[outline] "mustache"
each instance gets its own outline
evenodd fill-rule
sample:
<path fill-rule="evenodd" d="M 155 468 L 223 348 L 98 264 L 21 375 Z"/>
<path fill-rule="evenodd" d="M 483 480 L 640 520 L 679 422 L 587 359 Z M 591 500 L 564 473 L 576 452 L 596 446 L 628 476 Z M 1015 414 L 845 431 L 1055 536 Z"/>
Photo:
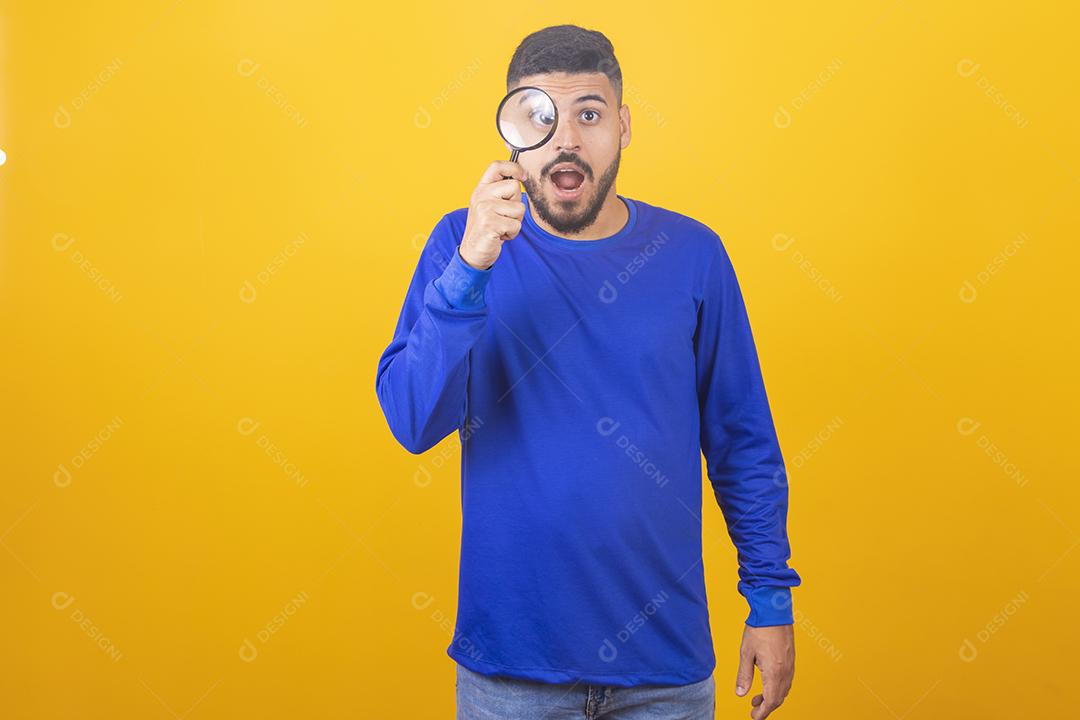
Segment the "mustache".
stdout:
<path fill-rule="evenodd" d="M 591 168 L 576 155 L 569 153 L 563 153 L 542 169 L 541 177 L 546 177 L 549 173 L 551 169 L 560 164 L 567 163 L 575 165 L 590 180 L 594 177 Z"/>

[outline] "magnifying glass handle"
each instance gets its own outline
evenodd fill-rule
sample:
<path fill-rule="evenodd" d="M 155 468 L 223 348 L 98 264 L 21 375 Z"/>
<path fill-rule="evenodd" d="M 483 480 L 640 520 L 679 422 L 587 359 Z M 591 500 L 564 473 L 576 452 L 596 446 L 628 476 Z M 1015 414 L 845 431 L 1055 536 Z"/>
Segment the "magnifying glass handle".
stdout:
<path fill-rule="evenodd" d="M 510 157 L 510 162 L 516 162 L 519 154 L 519 150 L 515 149 L 512 153 Z M 504 174 L 503 179 L 510 179 L 510 176 L 505 176 Z"/>

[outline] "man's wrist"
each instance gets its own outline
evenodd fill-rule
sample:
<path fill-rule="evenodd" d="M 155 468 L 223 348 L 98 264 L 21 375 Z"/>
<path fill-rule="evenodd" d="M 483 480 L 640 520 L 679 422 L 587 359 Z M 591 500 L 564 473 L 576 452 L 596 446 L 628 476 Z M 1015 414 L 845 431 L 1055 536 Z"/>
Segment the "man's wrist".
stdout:
<path fill-rule="evenodd" d="M 477 262 L 470 261 L 462 251 L 460 244 L 457 249 L 457 252 L 461 259 L 471 268 L 478 271 L 485 272 L 490 271 L 493 265 L 493 263 L 483 267 Z"/>

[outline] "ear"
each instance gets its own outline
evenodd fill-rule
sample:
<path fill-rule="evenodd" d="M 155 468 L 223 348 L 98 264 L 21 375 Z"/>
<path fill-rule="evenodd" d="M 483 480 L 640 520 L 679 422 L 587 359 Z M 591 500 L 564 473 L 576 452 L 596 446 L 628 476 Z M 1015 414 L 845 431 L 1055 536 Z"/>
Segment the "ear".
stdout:
<path fill-rule="evenodd" d="M 620 126 L 620 147 L 624 149 L 630 144 L 631 136 L 631 124 L 630 109 L 628 105 L 624 104 L 619 108 Z"/>

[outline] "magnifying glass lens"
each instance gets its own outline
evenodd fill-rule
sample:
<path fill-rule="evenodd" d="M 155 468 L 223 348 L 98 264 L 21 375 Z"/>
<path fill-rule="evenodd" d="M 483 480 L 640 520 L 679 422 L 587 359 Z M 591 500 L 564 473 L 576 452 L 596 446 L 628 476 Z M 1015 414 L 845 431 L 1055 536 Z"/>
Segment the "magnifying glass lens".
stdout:
<path fill-rule="evenodd" d="M 499 132 L 507 143 L 517 150 L 531 149 L 544 143 L 552 133 L 557 120 L 557 115 L 553 101 L 546 93 L 536 87 L 519 88 L 508 95 L 501 104 L 497 120 Z"/>

